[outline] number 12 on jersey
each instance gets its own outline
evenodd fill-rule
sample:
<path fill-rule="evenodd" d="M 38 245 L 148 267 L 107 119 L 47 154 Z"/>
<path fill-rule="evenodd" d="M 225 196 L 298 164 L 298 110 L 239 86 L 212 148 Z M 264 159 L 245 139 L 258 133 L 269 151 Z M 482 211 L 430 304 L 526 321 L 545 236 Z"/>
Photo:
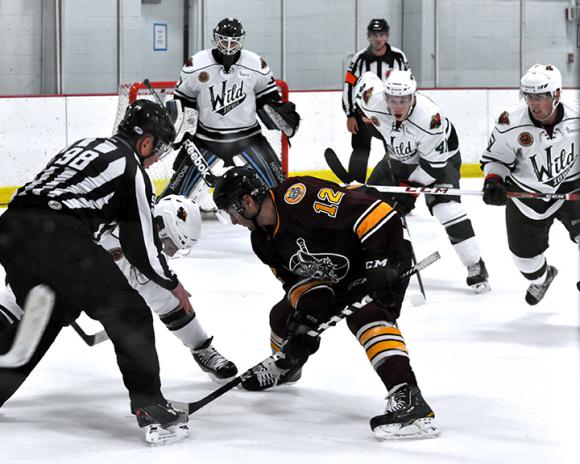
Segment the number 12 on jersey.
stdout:
<path fill-rule="evenodd" d="M 317 198 L 322 201 L 314 201 L 313 207 L 316 212 L 320 214 L 324 214 L 332 218 L 335 218 L 337 214 L 339 205 L 345 193 L 335 191 L 329 188 L 323 188 L 318 191 Z"/>

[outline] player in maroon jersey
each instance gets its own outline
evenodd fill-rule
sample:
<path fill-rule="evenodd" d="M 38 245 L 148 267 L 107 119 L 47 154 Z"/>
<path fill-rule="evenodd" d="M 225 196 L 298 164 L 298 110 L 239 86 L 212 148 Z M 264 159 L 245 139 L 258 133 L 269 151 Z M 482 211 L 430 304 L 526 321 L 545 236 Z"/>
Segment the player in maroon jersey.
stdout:
<path fill-rule="evenodd" d="M 271 345 L 274 351 L 282 351 L 286 357 L 266 366 L 261 372 L 241 384 L 247 390 L 258 391 L 297 381 L 309 356 L 318 350 L 320 341 L 306 332 L 326 321 L 346 305 L 360 300 L 369 294 L 374 300 L 347 318 L 348 327 L 365 349 L 369 360 L 388 391 L 386 413 L 371 418 L 371 427 L 379 438 L 433 437 L 439 434 L 432 410 L 423 399 L 410 363 L 407 348 L 396 321 L 399 315 L 408 280 L 401 281 L 399 274 L 411 266 L 409 244 L 403 237 L 402 223 L 397 213 L 389 204 L 360 192 L 347 189 L 330 182 L 311 177 L 293 177 L 272 188 L 268 189 L 258 175 L 249 167 L 235 167 L 216 180 L 214 199 L 221 216 L 250 229 L 253 251 L 266 264 L 270 266 L 286 292 L 285 297 L 274 305 L 270 313 Z"/>

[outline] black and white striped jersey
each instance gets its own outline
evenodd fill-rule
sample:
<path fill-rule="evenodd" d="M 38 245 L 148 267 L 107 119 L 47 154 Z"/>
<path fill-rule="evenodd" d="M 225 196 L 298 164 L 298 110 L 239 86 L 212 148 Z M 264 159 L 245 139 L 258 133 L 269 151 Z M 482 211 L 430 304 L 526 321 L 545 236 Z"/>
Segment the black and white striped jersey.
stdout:
<path fill-rule="evenodd" d="M 354 56 L 350 65 L 346 73 L 343 91 L 343 109 L 347 116 L 353 116 L 356 112 L 356 105 L 354 91 L 355 86 L 358 78 L 363 74 L 370 71 L 384 81 L 391 70 L 408 70 L 409 66 L 404 51 L 386 44 L 387 50 L 385 54 L 381 56 L 375 56 L 370 46 L 357 52 Z"/>
<path fill-rule="evenodd" d="M 153 223 L 152 211 L 154 196 L 150 180 L 140 162 L 139 156 L 121 135 L 108 138 L 86 139 L 78 141 L 57 154 L 37 176 L 18 190 L 9 207 L 36 206 L 75 216 L 90 229 L 96 240 L 106 230 L 118 225 L 120 242 L 127 258 L 137 269 L 160 286 L 171 290 L 177 286 L 177 278 L 170 269 L 161 251 L 161 244 Z"/>
<path fill-rule="evenodd" d="M 502 112 L 491 134 L 488 145 L 481 158 L 485 175 L 494 174 L 510 180 L 513 189 L 526 192 L 549 193 L 570 193 L 578 191 L 580 187 L 580 114 L 577 101 L 562 100 L 556 109 L 558 116 L 556 124 L 549 130 L 536 121 L 531 117 L 527 104 L 523 102 Z M 532 219 L 539 220 L 553 215 L 562 205 L 565 200 L 537 200 L 511 199 L 522 213 Z"/>

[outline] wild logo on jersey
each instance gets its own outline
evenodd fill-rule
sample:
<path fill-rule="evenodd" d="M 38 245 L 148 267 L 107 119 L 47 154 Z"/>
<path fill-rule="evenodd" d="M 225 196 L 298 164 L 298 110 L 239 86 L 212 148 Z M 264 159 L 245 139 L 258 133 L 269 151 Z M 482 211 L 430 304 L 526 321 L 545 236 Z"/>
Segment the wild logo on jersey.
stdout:
<path fill-rule="evenodd" d="M 349 261 L 345 256 L 331 253 L 310 253 L 303 238 L 297 238 L 297 242 L 299 249 L 290 259 L 289 266 L 290 270 L 296 274 L 305 277 L 310 277 L 316 280 L 324 280 L 336 283 L 347 275 L 350 265 Z"/>
<path fill-rule="evenodd" d="M 396 137 L 390 136 L 390 143 L 388 147 L 390 155 L 399 161 L 405 161 L 411 158 L 415 155 L 416 151 L 411 145 L 411 141 L 407 141 L 406 145 L 401 141 L 397 146 L 395 143 Z"/>
<path fill-rule="evenodd" d="M 553 147 L 551 146 L 545 148 L 546 158 L 546 165 L 542 165 L 542 156 L 538 160 L 539 154 L 530 155 L 530 160 L 532 164 L 534 172 L 539 182 L 541 182 L 552 187 L 558 186 L 566 177 L 568 173 L 572 168 L 575 162 L 577 155 L 574 142 L 572 142 L 569 150 L 565 148 L 561 149 L 559 153 L 552 153 Z"/>
<path fill-rule="evenodd" d="M 239 83 L 234 83 L 231 88 L 227 88 L 228 81 L 222 81 L 221 86 L 221 93 L 214 92 L 214 85 L 209 87 L 210 96 L 212 108 L 213 111 L 223 116 L 237 107 L 245 101 L 247 95 L 244 91 L 244 82 Z"/>

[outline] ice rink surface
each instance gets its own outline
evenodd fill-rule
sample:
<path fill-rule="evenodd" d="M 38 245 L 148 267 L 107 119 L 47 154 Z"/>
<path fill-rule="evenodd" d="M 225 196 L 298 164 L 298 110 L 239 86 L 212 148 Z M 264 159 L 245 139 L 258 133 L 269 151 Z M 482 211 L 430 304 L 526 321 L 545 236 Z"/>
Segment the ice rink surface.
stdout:
<path fill-rule="evenodd" d="M 297 384 L 255 394 L 234 389 L 190 417 L 191 439 L 159 448 L 148 447 L 129 409 L 128 397 L 120 377 L 110 341 L 90 348 L 68 327 L 24 385 L 0 411 L 0 460 L 1 464 L 26 463 L 208 463 L 283 463 L 518 464 L 577 464 L 580 460 L 580 371 L 579 334 L 578 251 L 560 222 L 553 225 L 547 257 L 560 271 L 544 300 L 534 308 L 523 301 L 527 284 L 515 268 L 508 251 L 503 208 L 485 206 L 480 197 L 462 197 L 473 222 L 490 275 L 491 293 L 476 296 L 465 284 L 466 271 L 452 249 L 441 226 L 429 214 L 422 200 L 408 220 L 418 260 L 438 249 L 443 258 L 422 273 L 428 303 L 413 308 L 409 296 L 419 290 L 414 278 L 399 321 L 423 395 L 433 408 L 443 433 L 438 439 L 419 441 L 379 442 L 369 430 L 369 418 L 383 411 L 385 391 L 360 346 L 343 324 L 324 332 L 321 349 L 306 365 L 302 379 Z M 200 322 L 214 338 L 214 346 L 244 370 L 269 356 L 268 310 L 283 295 L 279 283 L 251 252 L 247 230 L 210 221 L 204 223 L 201 241 L 188 257 L 170 261 L 189 291 Z M 216 388 L 198 368 L 187 349 L 156 319 L 156 333 L 164 394 L 169 398 L 186 401 L 198 400 Z M 481 179 L 464 180 L 462 188 L 480 189 Z M 98 326 L 83 318 L 80 322 L 90 331 Z"/>

